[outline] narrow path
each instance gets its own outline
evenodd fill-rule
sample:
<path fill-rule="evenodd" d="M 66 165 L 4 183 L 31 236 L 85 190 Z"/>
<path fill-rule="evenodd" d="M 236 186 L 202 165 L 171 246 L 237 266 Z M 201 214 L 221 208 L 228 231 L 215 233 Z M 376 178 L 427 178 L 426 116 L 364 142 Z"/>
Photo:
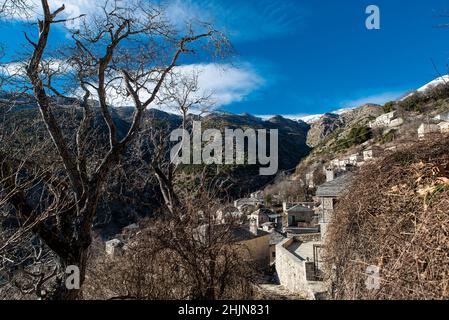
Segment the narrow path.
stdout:
<path fill-rule="evenodd" d="M 257 295 L 258 299 L 263 300 L 307 300 L 306 295 L 296 294 L 291 293 L 290 291 L 281 285 L 271 284 L 261 284 Z"/>

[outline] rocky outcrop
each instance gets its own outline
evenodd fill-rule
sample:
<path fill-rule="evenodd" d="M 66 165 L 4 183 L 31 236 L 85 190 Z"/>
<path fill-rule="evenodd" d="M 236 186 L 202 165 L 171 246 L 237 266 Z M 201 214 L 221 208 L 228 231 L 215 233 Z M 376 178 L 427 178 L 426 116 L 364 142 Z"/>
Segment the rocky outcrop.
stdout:
<path fill-rule="evenodd" d="M 307 144 L 311 147 L 316 147 L 327 138 L 335 132 L 340 129 L 344 130 L 357 124 L 358 125 L 369 122 L 370 120 L 379 116 L 383 113 L 382 109 L 379 105 L 367 104 L 358 108 L 345 110 L 339 113 L 328 113 L 324 115 L 311 125 L 311 128 L 308 133 Z"/>
<path fill-rule="evenodd" d="M 307 137 L 307 144 L 311 147 L 315 147 L 322 141 L 338 129 L 343 127 L 345 123 L 339 114 L 327 113 L 321 117 L 318 121 L 312 124 Z"/>

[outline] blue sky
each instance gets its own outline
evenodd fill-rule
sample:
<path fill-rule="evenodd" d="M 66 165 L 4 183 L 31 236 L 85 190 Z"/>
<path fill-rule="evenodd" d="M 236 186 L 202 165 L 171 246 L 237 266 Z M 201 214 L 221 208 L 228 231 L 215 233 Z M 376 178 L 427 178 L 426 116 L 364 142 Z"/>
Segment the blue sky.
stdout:
<path fill-rule="evenodd" d="M 172 20 L 179 21 L 193 17 L 213 21 L 217 27 L 226 30 L 238 54 L 232 66 L 216 81 L 214 89 L 220 88 L 220 109 L 236 113 L 247 112 L 258 115 L 296 115 L 317 114 L 347 107 L 354 107 L 367 102 L 382 103 L 398 97 L 410 90 L 420 87 L 438 76 L 432 64 L 433 60 L 442 74 L 447 73 L 446 66 L 449 62 L 449 28 L 438 28 L 438 24 L 449 23 L 449 18 L 438 17 L 449 10 L 449 2 L 440 0 L 414 1 L 408 3 L 402 0 L 343 1 L 331 0 L 247 0 L 243 1 L 225 0 L 172 0 L 167 3 Z M 1 22 L 0 26 L 1 40 L 11 51 L 22 53 L 23 36 L 21 32 L 24 24 Z M 366 30 L 365 25 L 365 8 L 372 3 L 380 7 L 381 14 L 381 30 Z M 94 1 L 69 1 L 74 6 L 79 3 L 81 12 Z M 52 39 L 55 44 L 67 39 L 62 29 Z M 206 84 L 210 84 L 210 79 L 216 79 L 216 70 L 209 70 Z"/>
<path fill-rule="evenodd" d="M 328 0 L 320 1 L 291 1 L 300 17 L 289 28 L 263 40 L 245 41 L 236 44 L 241 56 L 258 66 L 269 85 L 243 103 L 229 106 L 229 110 L 237 112 L 244 110 L 252 113 L 265 114 L 279 113 L 286 114 L 309 114 L 320 113 L 348 106 L 355 106 L 369 101 L 380 102 L 394 98 L 409 90 L 414 89 L 435 78 L 437 74 L 432 64 L 432 58 L 443 73 L 446 71 L 449 55 L 449 29 L 435 27 L 442 23 L 447 23 L 449 19 L 438 18 L 439 14 L 449 11 L 449 3 L 445 1 L 416 1 L 406 2 L 398 0 L 378 1 L 344 1 Z M 370 4 L 377 4 L 381 11 L 381 30 L 368 31 L 365 27 L 365 8 Z"/>

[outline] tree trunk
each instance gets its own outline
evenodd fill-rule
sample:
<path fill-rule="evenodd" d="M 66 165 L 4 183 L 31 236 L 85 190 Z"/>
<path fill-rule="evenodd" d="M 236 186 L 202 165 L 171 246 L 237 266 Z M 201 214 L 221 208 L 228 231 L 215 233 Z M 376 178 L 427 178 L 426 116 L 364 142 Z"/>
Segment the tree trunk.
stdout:
<path fill-rule="evenodd" d="M 49 294 L 45 299 L 48 300 L 80 300 L 83 298 L 82 291 L 82 286 L 84 282 L 86 273 L 87 261 L 88 253 L 88 249 L 80 248 L 71 252 L 69 257 L 65 258 L 66 259 L 61 258 L 60 266 L 61 270 L 58 276 L 57 282 L 54 291 Z M 66 273 L 67 268 L 71 266 L 77 266 L 80 272 L 79 275 L 80 290 L 73 289 L 69 289 L 67 285 L 68 277 L 72 275 Z"/>
<path fill-rule="evenodd" d="M 82 299 L 82 287 L 85 280 L 89 251 L 92 241 L 91 235 L 93 222 L 96 213 L 98 193 L 98 189 L 94 188 L 90 194 L 91 196 L 87 199 L 83 208 L 76 217 L 68 217 L 72 225 L 71 236 L 63 243 L 50 241 L 45 243 L 58 255 L 59 259 L 60 269 L 55 289 L 46 299 L 53 300 L 77 300 Z M 80 289 L 69 289 L 66 282 L 73 279 L 73 273 L 68 272 L 68 268 L 73 266 L 79 268 L 79 283 Z"/>

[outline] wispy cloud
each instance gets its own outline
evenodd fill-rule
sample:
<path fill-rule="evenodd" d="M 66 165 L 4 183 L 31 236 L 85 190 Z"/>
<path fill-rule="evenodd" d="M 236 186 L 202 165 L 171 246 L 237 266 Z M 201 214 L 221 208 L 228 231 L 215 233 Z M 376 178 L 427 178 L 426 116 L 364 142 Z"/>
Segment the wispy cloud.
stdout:
<path fill-rule="evenodd" d="M 191 73 L 193 69 L 199 70 L 199 78 L 198 80 L 200 89 L 205 92 L 211 92 L 217 108 L 223 106 L 242 101 L 248 97 L 253 92 L 261 88 L 265 83 L 265 81 L 250 64 L 244 63 L 236 67 L 226 64 L 201 64 L 184 66 L 180 67 L 184 73 Z"/>
<path fill-rule="evenodd" d="M 177 23 L 183 23 L 188 20 L 193 19 L 214 23 L 217 28 L 224 29 L 229 36 L 235 41 L 239 41 L 256 40 L 264 38 L 282 35 L 286 35 L 295 30 L 299 21 L 303 18 L 303 13 L 299 11 L 297 3 L 291 1 L 279 0 L 257 0 L 237 1 L 217 0 L 213 1 L 209 0 L 175 0 L 168 3 L 167 10 L 168 14 L 171 20 Z"/>
<path fill-rule="evenodd" d="M 249 95 L 261 88 L 265 85 L 265 79 L 248 63 L 242 63 L 234 65 L 227 64 L 211 63 L 204 64 L 199 63 L 197 64 L 189 64 L 176 67 L 175 72 L 181 77 L 189 77 L 195 74 L 198 79 L 198 85 L 199 91 L 195 94 L 199 97 L 209 96 L 213 104 L 213 108 L 217 109 L 247 99 Z M 25 66 L 23 62 L 15 62 L 4 65 L 0 65 L 0 73 L 12 77 L 20 78 L 25 76 Z M 119 94 L 111 88 L 108 93 L 108 103 L 115 106 L 127 106 L 132 105 L 132 101 L 130 97 L 124 97 L 122 87 Z M 60 60 L 55 60 L 48 63 L 48 67 L 63 74 L 72 71 L 71 66 Z M 150 94 L 142 92 L 142 99 L 148 99 Z M 93 96 L 97 94 L 92 91 Z M 115 86 L 121 86 L 116 83 Z"/>
<path fill-rule="evenodd" d="M 175 25 L 184 26 L 187 21 L 194 20 L 213 23 L 216 28 L 225 31 L 233 41 L 242 41 L 253 40 L 282 35 L 287 35 L 296 28 L 303 15 L 298 8 L 298 4 L 294 1 L 278 0 L 253 0 L 239 1 L 217 0 L 158 0 L 165 6 L 168 19 Z M 96 14 L 103 2 L 90 0 L 53 0 L 49 2 L 52 10 L 65 4 L 65 9 L 60 18 L 74 18 L 84 13 L 88 19 L 92 14 Z M 25 0 L 29 5 L 30 9 L 27 15 L 19 13 L 8 18 L 21 20 L 26 18 L 31 19 L 41 16 L 40 0 Z"/>
<path fill-rule="evenodd" d="M 60 17 L 64 18 L 73 18 L 78 16 L 82 14 L 90 14 L 96 12 L 99 6 L 98 2 L 90 0 L 50 0 L 49 5 L 51 10 L 54 10 L 64 5 L 65 9 L 62 13 Z M 13 19 L 18 20 L 23 20 L 34 19 L 42 15 L 41 0 L 25 0 L 22 2 L 27 3 L 29 10 L 26 12 L 14 12 L 14 14 L 5 18 Z"/>
<path fill-rule="evenodd" d="M 210 96 L 214 110 L 226 106 L 233 103 L 240 102 L 248 98 L 249 95 L 261 88 L 265 84 L 265 80 L 256 72 L 250 64 L 243 63 L 237 66 L 226 64 L 208 63 L 210 64 L 193 64 L 178 66 L 175 72 L 183 76 L 188 76 L 192 74 L 197 74 L 199 91 L 197 94 L 199 97 L 204 96 Z M 115 106 L 124 106 L 133 104 L 131 100 L 118 97 L 111 92 L 109 96 Z M 148 98 L 143 94 L 142 99 Z"/>

